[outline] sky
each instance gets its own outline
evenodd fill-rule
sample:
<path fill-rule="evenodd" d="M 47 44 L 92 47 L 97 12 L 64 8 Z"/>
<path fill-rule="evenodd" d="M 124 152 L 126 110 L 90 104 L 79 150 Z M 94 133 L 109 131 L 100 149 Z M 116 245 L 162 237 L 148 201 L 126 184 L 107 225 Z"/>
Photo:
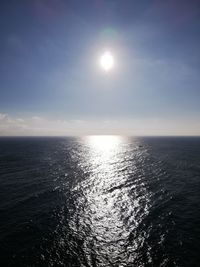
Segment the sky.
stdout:
<path fill-rule="evenodd" d="M 200 2 L 193 0 L 82 0 L 0 0 L 0 135 L 64 135 L 103 134 L 154 135 L 200 135 L 200 51 Z M 111 51 L 115 62 L 114 67 L 109 73 L 105 73 L 100 66 L 99 61 L 101 54 L 107 50 Z"/>

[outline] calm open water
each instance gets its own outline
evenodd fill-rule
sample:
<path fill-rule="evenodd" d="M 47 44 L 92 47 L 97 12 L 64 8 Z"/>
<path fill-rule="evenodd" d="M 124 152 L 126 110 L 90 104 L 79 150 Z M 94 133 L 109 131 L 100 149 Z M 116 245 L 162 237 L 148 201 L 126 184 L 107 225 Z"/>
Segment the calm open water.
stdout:
<path fill-rule="evenodd" d="M 0 266 L 17 266 L 36 267 L 45 266 L 96 267 L 110 266 L 119 267 L 167 266 L 200 267 L 200 138 L 129 138 L 117 136 L 92 136 L 81 138 L 0 138 Z"/>

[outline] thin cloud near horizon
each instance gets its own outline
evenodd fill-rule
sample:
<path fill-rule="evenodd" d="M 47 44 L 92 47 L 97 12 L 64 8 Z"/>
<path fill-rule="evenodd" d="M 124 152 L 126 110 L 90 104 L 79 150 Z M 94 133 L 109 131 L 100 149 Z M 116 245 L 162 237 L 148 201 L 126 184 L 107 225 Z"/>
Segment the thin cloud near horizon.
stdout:
<path fill-rule="evenodd" d="M 193 136 L 191 135 L 200 136 L 200 125 L 198 128 L 195 121 L 189 121 L 185 125 L 185 119 L 181 121 L 179 120 L 168 120 L 163 123 L 160 119 L 154 118 L 149 118 L 138 120 L 139 119 L 125 120 L 77 120 L 79 119 L 71 120 L 57 120 L 49 119 L 37 116 L 33 116 L 28 118 L 16 117 L 12 117 L 5 113 L 0 113 L 0 136 L 70 136 L 93 135 L 104 134 L 138 136 L 162 136 L 171 135 L 186 136 L 184 135 Z M 188 129 L 188 124 L 190 126 Z"/>

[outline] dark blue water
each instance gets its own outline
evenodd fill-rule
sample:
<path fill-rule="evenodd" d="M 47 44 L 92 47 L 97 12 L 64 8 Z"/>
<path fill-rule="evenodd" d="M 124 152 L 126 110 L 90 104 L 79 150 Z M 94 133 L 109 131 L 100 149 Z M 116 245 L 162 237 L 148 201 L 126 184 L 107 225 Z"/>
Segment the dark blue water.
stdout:
<path fill-rule="evenodd" d="M 55 266 L 90 267 L 111 266 L 118 267 L 133 266 L 137 267 L 148 266 L 182 266 L 187 267 L 200 266 L 200 138 L 128 138 L 116 136 L 96 136 L 81 138 L 0 138 L 0 266 Z"/>

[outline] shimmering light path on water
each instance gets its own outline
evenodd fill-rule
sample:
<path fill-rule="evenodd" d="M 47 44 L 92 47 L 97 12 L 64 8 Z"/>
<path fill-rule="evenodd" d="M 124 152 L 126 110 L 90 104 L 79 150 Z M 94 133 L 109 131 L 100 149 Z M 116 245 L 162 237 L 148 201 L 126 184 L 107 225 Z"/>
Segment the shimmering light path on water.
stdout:
<path fill-rule="evenodd" d="M 200 185 L 200 138 L 131 138 L 119 136 L 90 136 L 81 138 L 0 138 L 0 189 L 1 199 L 0 208 L 1 212 L 0 231 L 1 247 L 0 251 L 2 266 L 48 266 L 101 267 L 106 266 L 125 267 L 134 266 L 138 267 L 155 266 L 198 266 L 200 260 L 198 252 L 199 245 L 200 201 L 199 189 Z"/>
<path fill-rule="evenodd" d="M 129 179 L 136 171 L 136 166 L 134 166 L 134 160 L 129 153 L 124 157 L 128 150 L 128 143 L 123 143 L 124 138 L 115 136 L 92 136 L 85 139 L 85 150 L 82 150 L 78 157 L 83 171 L 89 172 L 89 177 L 80 183 L 74 188 L 75 192 L 82 192 L 81 197 L 77 199 L 77 206 L 81 208 L 78 216 L 86 225 L 90 226 L 89 234 L 85 240 L 84 244 L 87 250 L 88 245 L 92 239 L 96 260 L 100 265 L 105 266 L 109 264 L 121 264 L 121 266 L 126 266 L 127 261 L 131 262 L 134 258 L 133 249 L 136 250 L 141 240 L 134 240 L 134 246 L 129 246 L 128 241 L 131 232 L 135 230 L 143 217 L 148 214 L 149 193 L 147 191 L 144 184 L 141 182 L 137 185 L 138 182 L 130 182 Z M 90 248 L 87 254 L 87 261 L 92 263 Z M 140 156 L 142 161 L 145 156 L 145 151 Z M 131 190 L 135 196 L 130 196 Z M 82 201 L 83 196 L 87 202 Z M 138 193 L 142 194 L 139 197 Z M 142 198 L 144 201 L 142 205 Z"/>

